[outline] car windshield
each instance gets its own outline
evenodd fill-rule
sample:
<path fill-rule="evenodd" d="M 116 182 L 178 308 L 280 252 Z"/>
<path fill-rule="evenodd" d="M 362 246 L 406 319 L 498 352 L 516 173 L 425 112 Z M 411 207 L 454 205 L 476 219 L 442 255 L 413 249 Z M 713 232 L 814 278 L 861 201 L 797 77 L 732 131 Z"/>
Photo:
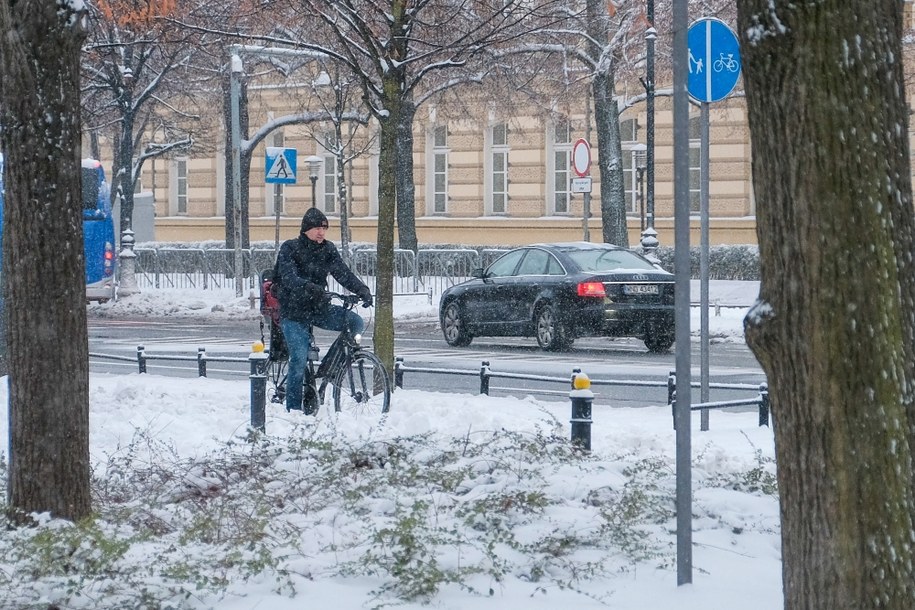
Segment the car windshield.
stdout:
<path fill-rule="evenodd" d="M 637 271 L 656 270 L 655 266 L 645 259 L 632 252 L 625 250 L 587 249 L 585 250 L 573 250 L 567 251 L 567 255 L 585 272 L 600 272 L 630 270 Z"/>

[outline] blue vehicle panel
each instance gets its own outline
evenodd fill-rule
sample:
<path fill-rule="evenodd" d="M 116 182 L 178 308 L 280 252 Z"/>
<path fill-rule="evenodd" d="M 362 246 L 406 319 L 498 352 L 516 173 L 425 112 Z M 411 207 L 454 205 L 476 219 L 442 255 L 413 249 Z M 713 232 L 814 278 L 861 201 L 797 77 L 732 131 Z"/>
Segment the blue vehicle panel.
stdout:
<path fill-rule="evenodd" d="M 84 240 L 84 253 L 86 272 L 87 300 L 106 301 L 115 297 L 116 283 L 116 246 L 113 217 L 110 201 L 110 190 L 100 161 L 85 158 L 82 162 L 82 197 Z M 4 202 L 3 193 L 3 157 L 0 153 L 0 231 L 2 231 Z M 2 268 L 2 248 L 0 248 L 0 268 Z"/>
<path fill-rule="evenodd" d="M 101 163 L 93 159 L 84 159 L 82 163 L 82 187 L 84 250 L 86 271 L 87 299 L 103 301 L 114 298 L 116 257 L 114 225 L 110 200 L 110 190 Z"/>

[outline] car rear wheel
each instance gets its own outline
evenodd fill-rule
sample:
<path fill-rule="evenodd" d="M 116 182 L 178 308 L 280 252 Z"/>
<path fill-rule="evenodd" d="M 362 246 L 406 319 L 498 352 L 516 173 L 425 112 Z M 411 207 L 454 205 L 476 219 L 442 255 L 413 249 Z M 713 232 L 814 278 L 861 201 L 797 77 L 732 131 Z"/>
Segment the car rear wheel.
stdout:
<path fill-rule="evenodd" d="M 446 341 L 450 346 L 457 347 L 461 347 L 469 345 L 473 339 L 472 335 L 468 333 L 464 325 L 462 313 L 458 304 L 454 302 L 447 305 L 442 315 L 441 322 L 443 334 Z"/>
<path fill-rule="evenodd" d="M 666 325 L 647 324 L 645 328 L 644 338 L 644 342 L 650 353 L 663 353 L 669 351 L 675 340 L 674 330 Z"/>
<path fill-rule="evenodd" d="M 536 325 L 536 336 L 538 344 L 542 349 L 550 351 L 559 351 L 568 349 L 571 345 L 573 340 L 561 322 L 558 315 L 558 311 L 555 305 L 551 304 L 547 304 L 540 309 L 537 316 Z"/>

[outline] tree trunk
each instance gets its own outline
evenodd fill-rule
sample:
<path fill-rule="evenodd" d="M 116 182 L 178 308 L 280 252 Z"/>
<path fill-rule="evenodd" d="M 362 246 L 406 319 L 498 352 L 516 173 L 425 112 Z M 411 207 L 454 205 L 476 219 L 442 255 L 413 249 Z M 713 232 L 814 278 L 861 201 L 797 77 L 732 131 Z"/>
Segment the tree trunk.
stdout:
<path fill-rule="evenodd" d="M 374 323 L 373 343 L 374 351 L 385 366 L 390 376 L 393 376 L 394 353 L 393 299 L 394 245 L 394 226 L 396 210 L 396 182 L 398 126 L 401 119 L 400 115 L 402 80 L 395 70 L 385 77 L 384 91 L 385 95 L 384 105 L 387 115 L 380 118 L 378 218 L 376 257 L 376 315 Z"/>
<path fill-rule="evenodd" d="M 5 126 L 0 135 L 5 158 L 6 185 L 3 236 L 3 265 L 10 354 L 9 398 L 10 440 L 8 500 L 18 519 L 32 513 L 48 512 L 55 517 L 77 520 L 90 515 L 88 350 L 81 196 L 81 141 L 79 61 L 83 33 L 75 28 L 81 20 L 70 11 L 73 4 L 49 2 L 0 2 L 0 122 Z"/>
<path fill-rule="evenodd" d="M 611 75 L 598 72 L 593 78 L 593 85 L 596 129 L 598 138 L 598 165 L 601 181 L 600 205 L 602 216 L 603 242 L 625 247 L 629 247 L 625 205 L 625 191 L 623 177 L 618 105 L 612 95 L 613 79 Z"/>
<path fill-rule="evenodd" d="M 413 154 L 413 125 L 416 107 L 411 100 L 404 100 L 401 109 L 401 115 L 397 127 L 397 155 L 396 178 L 397 220 L 399 243 L 401 249 L 410 250 L 416 253 L 418 249 L 415 218 L 415 192 Z"/>
<path fill-rule="evenodd" d="M 120 136 L 118 144 L 119 151 L 116 157 L 114 170 L 113 185 L 114 190 L 120 200 L 120 229 L 122 233 L 127 229 L 132 227 L 133 204 L 134 206 L 132 173 L 133 163 L 133 139 L 134 119 L 131 113 L 126 113 L 122 116 L 121 123 Z"/>
<path fill-rule="evenodd" d="M 587 0 L 586 5 L 588 41 L 585 46 L 594 66 L 594 74 L 591 82 L 594 100 L 594 113 L 598 143 L 598 170 L 601 182 L 600 201 L 602 224 L 602 237 L 604 242 L 625 247 L 629 245 L 626 218 L 625 189 L 622 162 L 618 105 L 613 95 L 614 87 L 614 61 L 609 49 L 610 41 L 610 23 L 605 3 L 598 0 Z"/>
<path fill-rule="evenodd" d="M 762 278 L 759 301 L 745 321 L 748 342 L 768 376 L 773 415 L 781 508 L 785 608 L 908 609 L 915 607 L 915 568 L 913 564 L 913 402 L 915 398 L 915 267 L 913 260 L 915 225 L 910 177 L 908 113 L 902 69 L 901 10 L 898 0 L 855 0 L 799 3 L 793 0 L 738 0 L 739 24 L 751 138 Z"/>
<path fill-rule="evenodd" d="M 234 192 L 232 187 L 233 173 L 231 132 L 231 109 L 230 80 L 228 74 L 222 80 L 223 90 L 225 137 L 224 160 L 226 169 L 225 208 L 224 212 L 225 220 L 225 236 L 226 248 L 234 250 L 235 242 Z M 240 154 L 240 163 L 241 199 L 240 203 L 242 248 L 248 248 L 250 244 L 249 213 L 249 189 L 251 153 L 242 147 Z M 247 137 L 249 122 L 249 116 L 247 100 L 247 87 L 245 81 L 242 77 L 240 84 L 239 101 L 239 112 L 240 136 L 242 140 Z"/>

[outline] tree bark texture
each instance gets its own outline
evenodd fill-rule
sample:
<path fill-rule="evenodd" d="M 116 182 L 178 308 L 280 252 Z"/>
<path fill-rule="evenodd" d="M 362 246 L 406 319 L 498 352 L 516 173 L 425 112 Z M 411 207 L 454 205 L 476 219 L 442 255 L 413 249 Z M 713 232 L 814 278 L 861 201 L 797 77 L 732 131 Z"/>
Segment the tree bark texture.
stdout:
<path fill-rule="evenodd" d="M 594 95 L 595 118 L 598 141 L 598 165 L 601 181 L 600 203 L 602 218 L 602 234 L 604 242 L 624 247 L 629 247 L 625 205 L 625 190 L 623 175 L 618 106 L 612 95 L 613 83 L 612 75 L 598 72 L 594 75 L 592 84 Z"/>
<path fill-rule="evenodd" d="M 395 71 L 391 71 L 391 75 L 386 77 L 384 90 L 386 94 L 385 107 L 389 114 L 380 120 L 378 218 L 376 253 L 376 292 L 375 299 L 376 315 L 373 334 L 373 347 L 376 354 L 384 365 L 389 374 L 393 379 L 394 352 L 393 297 L 394 249 L 394 226 L 396 211 L 397 134 L 399 121 L 400 84 L 396 77 Z"/>
<path fill-rule="evenodd" d="M 401 108 L 401 116 L 398 124 L 396 186 L 398 240 L 400 249 L 410 250 L 416 253 L 418 249 L 418 243 L 415 220 L 415 186 L 413 174 L 414 167 L 413 160 L 413 125 L 416 109 L 411 99 L 404 99 Z"/>
<path fill-rule="evenodd" d="M 235 248 L 235 238 L 234 195 L 231 183 L 233 172 L 232 147 L 230 78 L 227 74 L 222 80 L 223 100 L 223 117 L 226 128 L 225 136 L 224 160 L 226 168 L 225 211 L 225 234 L 226 248 L 231 249 Z M 242 248 L 250 247 L 249 198 L 251 154 L 250 149 L 242 146 L 240 152 L 240 164 L 241 200 L 240 204 Z M 249 121 L 249 115 L 247 99 L 247 80 L 241 77 L 239 97 L 239 113 L 240 137 L 243 141 L 248 137 Z"/>
<path fill-rule="evenodd" d="M 48 511 L 54 517 L 76 520 L 90 515 L 88 351 L 81 196 L 79 59 L 82 37 L 78 18 L 63 3 L 31 1 L 0 2 L 0 137 L 5 157 L 6 185 L 3 236 L 3 264 L 10 358 L 9 394 L 10 446 L 8 501 L 17 518 Z"/>
<path fill-rule="evenodd" d="M 747 340 L 768 376 L 772 404 L 781 509 L 785 608 L 915 609 L 915 569 L 913 565 L 913 393 L 915 389 L 915 245 L 908 137 L 908 111 L 902 71 L 901 4 L 895 0 L 738 0 L 738 22 L 750 127 L 762 280 L 759 300 L 745 319 Z"/>
<path fill-rule="evenodd" d="M 598 169 L 601 181 L 600 204 L 602 224 L 602 238 L 604 242 L 625 247 L 629 247 L 626 215 L 625 188 L 622 161 L 618 105 L 613 95 L 615 62 L 610 50 L 610 22 L 605 4 L 599 0 L 587 0 L 586 5 L 588 42 L 586 47 L 595 67 L 591 83 L 594 100 L 595 118 L 598 143 Z"/>

